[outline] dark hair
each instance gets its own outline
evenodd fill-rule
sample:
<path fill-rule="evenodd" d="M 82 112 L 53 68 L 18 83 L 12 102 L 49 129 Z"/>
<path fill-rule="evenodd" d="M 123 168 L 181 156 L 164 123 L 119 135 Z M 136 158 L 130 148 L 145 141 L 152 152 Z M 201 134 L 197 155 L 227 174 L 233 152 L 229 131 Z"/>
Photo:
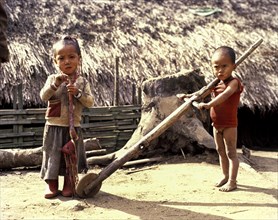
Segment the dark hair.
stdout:
<path fill-rule="evenodd" d="M 214 53 L 219 52 L 223 52 L 229 55 L 233 63 L 237 62 L 236 61 L 236 55 L 234 49 L 230 47 L 226 46 L 220 46 L 222 47 L 218 47 L 214 52 Z"/>
<path fill-rule="evenodd" d="M 81 52 L 79 44 L 76 38 L 66 35 L 64 36 L 63 36 L 54 44 L 52 48 L 52 52 L 55 58 L 57 47 L 57 45 L 61 44 L 64 45 L 73 45 L 75 48 L 77 53 L 81 58 Z"/>

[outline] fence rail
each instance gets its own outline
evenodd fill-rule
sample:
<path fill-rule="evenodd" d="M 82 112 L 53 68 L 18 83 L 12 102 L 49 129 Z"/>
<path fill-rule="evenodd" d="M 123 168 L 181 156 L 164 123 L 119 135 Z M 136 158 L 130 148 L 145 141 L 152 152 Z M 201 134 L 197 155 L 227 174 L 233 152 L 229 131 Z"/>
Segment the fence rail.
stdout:
<path fill-rule="evenodd" d="M 82 121 L 81 124 L 84 138 L 98 138 L 102 146 L 109 150 L 114 151 L 122 147 L 130 138 L 139 123 L 141 115 L 141 106 L 137 105 L 127 105 L 125 106 L 98 107 L 88 108 L 83 111 Z M 0 149 L 9 148 L 34 148 L 42 145 L 43 130 L 45 123 L 45 108 L 41 108 L 37 109 L 10 109 L 0 110 Z"/>

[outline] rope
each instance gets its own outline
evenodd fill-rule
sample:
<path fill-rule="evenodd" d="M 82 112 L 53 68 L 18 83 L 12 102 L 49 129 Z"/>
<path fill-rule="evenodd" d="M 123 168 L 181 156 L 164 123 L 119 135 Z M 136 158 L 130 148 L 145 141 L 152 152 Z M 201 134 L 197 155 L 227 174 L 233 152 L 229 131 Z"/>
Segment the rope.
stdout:
<path fill-rule="evenodd" d="M 76 195 L 76 189 L 75 191 L 76 185 L 77 185 L 79 180 L 78 178 L 77 161 L 75 145 L 74 141 L 70 140 L 72 141 L 68 143 L 64 146 L 62 151 L 63 151 L 66 164 L 66 175 L 68 175 L 70 181 L 73 194 L 74 195 Z"/>
<path fill-rule="evenodd" d="M 78 177 L 77 161 L 76 152 L 76 146 L 75 142 L 78 140 L 78 136 L 75 130 L 74 125 L 74 114 L 73 99 L 73 95 L 69 94 L 69 131 L 71 139 L 70 143 L 69 141 L 64 147 L 63 145 L 62 152 L 64 153 L 64 157 L 66 165 L 66 175 L 68 175 L 70 181 L 73 194 L 74 195 L 76 195 L 76 189 L 75 191 L 76 185 L 77 185 L 79 180 Z M 70 83 L 73 84 L 76 80 L 79 74 L 75 74 L 74 77 Z"/>

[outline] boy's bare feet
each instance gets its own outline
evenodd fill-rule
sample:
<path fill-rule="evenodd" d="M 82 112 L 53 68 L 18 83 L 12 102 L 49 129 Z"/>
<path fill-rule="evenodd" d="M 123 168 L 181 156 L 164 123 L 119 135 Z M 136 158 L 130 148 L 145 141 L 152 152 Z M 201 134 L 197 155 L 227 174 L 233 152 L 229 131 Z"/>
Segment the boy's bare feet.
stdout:
<path fill-rule="evenodd" d="M 230 181 L 228 182 L 218 190 L 224 192 L 229 192 L 235 190 L 237 187 L 237 182 L 235 181 Z"/>
<path fill-rule="evenodd" d="M 224 178 L 222 179 L 217 183 L 215 185 L 216 187 L 220 187 L 224 185 L 228 182 L 228 178 Z"/>

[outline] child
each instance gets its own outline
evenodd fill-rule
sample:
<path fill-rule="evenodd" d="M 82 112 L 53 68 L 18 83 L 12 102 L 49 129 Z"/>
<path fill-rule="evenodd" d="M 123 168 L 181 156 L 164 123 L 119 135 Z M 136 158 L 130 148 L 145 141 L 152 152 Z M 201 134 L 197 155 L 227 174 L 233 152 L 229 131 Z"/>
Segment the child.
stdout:
<path fill-rule="evenodd" d="M 71 185 L 70 176 L 66 172 L 66 166 L 64 156 L 61 150 L 63 146 L 71 140 L 69 132 L 69 113 L 68 109 L 69 105 L 69 94 L 73 95 L 74 115 L 74 124 L 75 130 L 79 138 L 76 142 L 76 151 L 78 170 L 79 173 L 83 172 L 87 172 L 88 168 L 80 125 L 82 110 L 85 107 L 91 107 L 94 101 L 88 81 L 83 77 L 79 73 L 81 65 L 81 51 L 77 40 L 69 36 L 65 36 L 55 43 L 53 47 L 54 62 L 60 72 L 49 76 L 44 86 L 40 92 L 40 96 L 43 101 L 48 101 L 48 105 L 45 118 L 46 118 L 43 140 L 43 158 L 41 170 L 41 178 L 45 180 L 48 186 L 47 186 L 44 197 L 48 199 L 55 197 L 59 194 L 58 185 L 58 175 L 64 176 L 64 183 L 62 191 L 62 195 L 66 197 L 72 196 L 74 192 Z"/>
<path fill-rule="evenodd" d="M 233 49 L 227 46 L 223 46 L 216 49 L 211 60 L 214 74 L 220 81 L 212 91 L 213 99 L 207 103 L 202 102 L 197 105 L 198 109 L 210 109 L 210 114 L 213 124 L 213 133 L 217 151 L 219 155 L 220 165 L 223 173 L 223 177 L 220 181 L 216 183 L 215 187 L 222 187 L 218 190 L 225 192 L 228 192 L 237 189 L 237 182 L 236 182 L 239 165 L 236 148 L 237 148 L 237 110 L 240 98 L 240 95 L 243 90 L 243 86 L 240 81 L 240 80 L 232 76 L 232 72 L 236 69 L 235 58 L 235 53 Z M 189 97 L 193 95 L 178 94 L 179 98 Z"/>

